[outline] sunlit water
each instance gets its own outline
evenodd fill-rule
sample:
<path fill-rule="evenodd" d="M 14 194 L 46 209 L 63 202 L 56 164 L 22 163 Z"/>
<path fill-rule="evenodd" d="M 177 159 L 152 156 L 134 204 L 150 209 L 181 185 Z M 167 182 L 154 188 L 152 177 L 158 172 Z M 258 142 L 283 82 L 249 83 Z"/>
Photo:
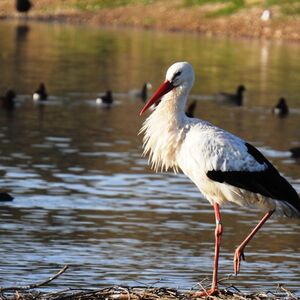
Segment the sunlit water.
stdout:
<path fill-rule="evenodd" d="M 142 137 L 137 135 L 144 118 L 138 115 L 143 103 L 133 96 L 133 90 L 140 88 L 148 80 L 156 87 L 163 79 L 168 66 L 177 60 L 188 60 L 195 66 L 196 82 L 191 98 L 199 99 L 195 116 L 206 119 L 241 136 L 255 145 L 273 162 L 300 193 L 300 178 L 299 161 L 291 158 L 288 149 L 300 144 L 299 120 L 300 116 L 300 45 L 276 42 L 204 38 L 196 35 L 77 27 L 49 24 L 29 23 L 27 30 L 11 22 L 0 22 L 0 93 L 12 86 L 18 94 L 16 111 L 12 114 L 0 112 L 0 189 L 10 192 L 15 198 L 13 202 L 0 202 L 0 239 L 1 245 L 0 286 L 27 284 L 45 279 L 68 263 L 71 269 L 50 285 L 48 289 L 71 287 L 86 288 L 113 285 L 154 285 L 191 289 L 206 277 L 211 277 L 214 249 L 214 215 L 210 204 L 204 200 L 192 183 L 182 174 L 162 173 L 156 174 L 147 167 L 147 160 L 141 156 Z M 300 294 L 300 223 L 296 220 L 279 220 L 272 217 L 247 248 L 240 275 L 221 283 L 222 287 L 232 284 L 245 291 L 274 290 L 279 282 Z M 224 230 L 220 262 L 220 278 L 233 273 L 233 251 L 263 215 L 259 211 L 233 207 L 222 208 Z M 213 101 L 212 95 L 219 91 L 233 91 L 241 82 L 248 90 L 247 103 L 242 107 L 223 106 Z M 50 101 L 44 106 L 34 105 L 30 96 L 41 80 L 45 82 L 50 95 Z M 270 111 L 280 96 L 285 96 L 292 111 L 285 119 L 274 117 Z M 100 109 L 93 100 L 108 89 L 112 89 L 116 102 L 111 109 Z"/>

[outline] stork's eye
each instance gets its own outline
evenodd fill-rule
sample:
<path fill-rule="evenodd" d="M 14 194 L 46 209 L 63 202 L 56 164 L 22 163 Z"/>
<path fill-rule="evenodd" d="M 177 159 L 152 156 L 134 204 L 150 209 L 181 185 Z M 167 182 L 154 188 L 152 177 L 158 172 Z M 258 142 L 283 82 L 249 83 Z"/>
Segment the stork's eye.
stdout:
<path fill-rule="evenodd" d="M 176 79 L 177 78 L 181 75 L 181 73 L 183 72 L 180 71 L 176 72 L 173 76 L 172 81 L 173 83 Z"/>
<path fill-rule="evenodd" d="M 174 74 L 174 78 L 175 78 L 181 75 L 181 71 L 179 71 Z"/>

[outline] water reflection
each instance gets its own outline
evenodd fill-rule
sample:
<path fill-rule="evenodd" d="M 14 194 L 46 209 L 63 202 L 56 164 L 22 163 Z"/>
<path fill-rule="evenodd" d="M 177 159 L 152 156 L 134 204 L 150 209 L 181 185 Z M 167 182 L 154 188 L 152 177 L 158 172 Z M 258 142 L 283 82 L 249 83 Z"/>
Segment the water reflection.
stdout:
<path fill-rule="evenodd" d="M 153 283 L 161 279 L 159 284 L 189 289 L 206 276 L 210 276 L 212 267 L 214 218 L 212 209 L 184 175 L 154 174 L 141 156 L 141 137 L 137 135 L 142 122 L 138 115 L 143 103 L 132 96 L 131 91 L 149 80 L 155 88 L 163 78 L 167 66 L 177 60 L 187 59 L 196 67 L 197 79 L 191 98 L 197 99 L 196 116 L 206 119 L 250 141 L 261 149 L 300 192 L 299 166 L 286 150 L 300 142 L 299 125 L 299 44 L 270 43 L 264 51 L 261 42 L 245 40 L 226 40 L 205 38 L 190 34 L 169 34 L 157 32 L 104 30 L 90 28 L 30 23 L 30 30 L 22 37 L 16 38 L 16 23 L 0 22 L 0 29 L 0 90 L 12 85 L 18 91 L 17 106 L 13 119 L 6 119 L 4 110 L 0 112 L 0 188 L 9 190 L 16 198 L 12 203 L 1 203 L 0 239 L 2 247 L 1 285 L 25 284 L 40 280 L 43 275 L 47 277 L 63 264 L 70 264 L 72 268 L 54 283 L 54 287 L 95 287 L 117 284 Z M 243 289 L 274 289 L 277 283 L 285 283 L 290 288 L 300 292 L 299 253 L 299 222 L 294 220 L 284 221 L 272 219 L 250 244 L 246 251 L 247 262 L 243 262 L 241 275 L 228 281 Z M 232 273 L 234 248 L 261 217 L 259 211 L 228 207 L 222 210 L 225 229 L 220 265 L 221 276 Z M 221 106 L 210 97 L 219 90 L 234 90 L 241 81 L 248 89 L 248 100 L 243 107 Z M 286 119 L 275 118 L 270 111 L 280 93 L 289 93 L 291 112 Z M 32 100 L 32 93 L 41 80 L 45 82 L 52 94 L 44 105 L 35 105 Z M 97 109 L 94 99 L 109 88 L 113 91 L 114 105 L 110 110 Z"/>
<path fill-rule="evenodd" d="M 22 24 L 20 24 L 16 26 L 16 43 L 19 43 L 25 40 L 30 30 L 30 26 L 26 23 Z"/>

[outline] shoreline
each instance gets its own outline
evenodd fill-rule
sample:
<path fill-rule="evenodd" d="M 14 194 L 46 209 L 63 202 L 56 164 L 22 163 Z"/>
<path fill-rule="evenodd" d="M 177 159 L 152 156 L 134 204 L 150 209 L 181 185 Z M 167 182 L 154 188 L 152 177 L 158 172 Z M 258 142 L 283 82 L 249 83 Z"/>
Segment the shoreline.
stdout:
<path fill-rule="evenodd" d="M 161 30 L 171 32 L 182 32 L 197 33 L 203 35 L 210 36 L 244 38 L 291 41 L 300 42 L 300 19 L 296 18 L 282 18 L 278 17 L 267 21 L 260 20 L 261 8 L 255 8 L 240 12 L 226 17 L 210 18 L 205 17 L 206 12 L 202 7 L 184 8 L 180 8 L 160 3 L 155 3 L 147 6 L 142 5 L 126 6 L 100 9 L 95 11 L 62 10 L 55 10 L 51 12 L 44 12 L 38 7 L 27 16 L 21 18 L 31 21 L 55 22 L 79 25 L 88 25 L 100 27 L 117 27 L 136 28 L 150 30 Z M 2 9 L 0 3 L 0 20 L 20 19 L 20 16 L 12 9 Z"/>

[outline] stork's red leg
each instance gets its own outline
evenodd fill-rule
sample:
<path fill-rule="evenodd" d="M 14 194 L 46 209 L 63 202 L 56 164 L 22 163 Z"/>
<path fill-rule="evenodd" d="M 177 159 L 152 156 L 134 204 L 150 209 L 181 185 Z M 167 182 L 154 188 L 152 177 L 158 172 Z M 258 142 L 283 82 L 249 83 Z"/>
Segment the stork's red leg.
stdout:
<path fill-rule="evenodd" d="M 257 225 L 250 233 L 245 239 L 239 246 L 236 250 L 235 252 L 234 259 L 234 272 L 236 276 L 239 273 L 240 269 L 241 258 L 242 259 L 244 259 L 244 250 L 246 246 L 254 236 L 257 232 L 263 225 L 271 216 L 274 212 L 274 210 L 266 213 L 259 223 Z"/>
<path fill-rule="evenodd" d="M 214 209 L 216 222 L 215 235 L 215 251 L 214 266 L 212 282 L 212 285 L 210 290 L 201 292 L 197 292 L 193 295 L 194 297 L 205 296 L 209 295 L 218 294 L 219 292 L 217 285 L 218 277 L 218 265 L 220 248 L 221 238 L 223 230 L 223 228 L 221 222 L 221 217 L 219 208 L 219 204 L 215 203 L 214 204 Z"/>
<path fill-rule="evenodd" d="M 216 222 L 215 235 L 215 251 L 214 266 L 212 284 L 211 291 L 213 292 L 217 290 L 218 272 L 218 265 L 220 248 L 222 232 L 223 232 L 223 228 L 221 222 L 221 217 L 219 207 L 220 206 L 216 203 L 214 203 L 214 209 Z"/>

